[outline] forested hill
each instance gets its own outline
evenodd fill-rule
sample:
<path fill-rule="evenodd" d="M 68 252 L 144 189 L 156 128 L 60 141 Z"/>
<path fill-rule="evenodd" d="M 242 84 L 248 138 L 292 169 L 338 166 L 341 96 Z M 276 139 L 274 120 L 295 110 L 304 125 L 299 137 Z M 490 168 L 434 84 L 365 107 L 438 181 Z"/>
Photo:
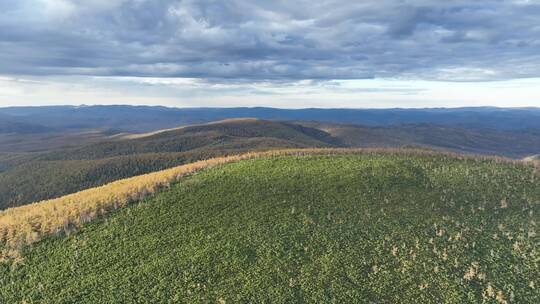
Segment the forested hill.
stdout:
<path fill-rule="evenodd" d="M 320 122 L 298 122 L 305 126 L 322 130 L 339 139 L 344 146 L 359 147 L 402 147 L 407 146 L 426 147 L 457 152 L 503 156 L 513 158 L 521 158 L 540 152 L 540 130 L 514 131 L 452 127 L 429 124 L 412 124 L 396 126 L 369 127 L 351 124 L 336 124 Z"/>
<path fill-rule="evenodd" d="M 10 207 L 59 196 L 127 177 L 163 169 L 201 159 L 247 151 L 265 150 L 274 148 L 333 147 L 342 145 L 338 139 L 321 130 L 290 123 L 244 119 L 237 119 L 201 125 L 191 126 L 146 135 L 115 137 L 105 141 L 74 148 L 70 148 L 39 153 L 17 154 L 0 154 L 0 209 Z"/>
<path fill-rule="evenodd" d="M 105 188 L 79 194 L 84 203 L 71 197 L 0 213 L 0 253 L 8 254 L 0 264 L 0 303 L 13 303 L 292 303 L 540 303 L 539 237 L 537 224 L 540 220 L 540 176 L 528 165 L 497 160 L 468 158 L 425 153 L 325 153 L 317 155 L 306 152 L 236 161 L 200 170 L 169 183 L 170 187 L 136 200 L 147 187 L 146 179 L 157 182 L 178 172 L 162 172 L 111 185 Z M 55 235 L 33 243 L 23 251 L 2 250 L 3 241 L 9 246 L 24 236 L 23 240 L 34 241 L 51 234 Z M 105 212 L 111 212 L 89 224 L 90 219 Z"/>
<path fill-rule="evenodd" d="M 143 134 L 137 134 L 119 135 L 111 140 L 75 148 L 41 154 L 36 160 L 65 160 L 96 159 L 137 154 L 152 153 L 183 152 L 198 149 L 213 150 L 214 148 L 235 149 L 244 147 L 270 146 L 342 146 L 340 140 L 319 129 L 308 127 L 293 123 L 261 120 L 248 118 L 243 118 L 219 121 L 205 124 L 187 126 Z"/>
<path fill-rule="evenodd" d="M 105 135 L 101 133 L 59 138 L 73 143 L 79 140 L 87 144 L 35 153 L 0 153 L 0 209 L 55 197 L 123 178 L 167 168 L 181 164 L 211 157 L 242 152 L 275 148 L 330 147 L 415 147 L 521 158 L 538 153 L 540 149 L 540 133 L 529 131 L 520 132 L 489 130 L 472 130 L 423 124 L 399 126 L 373 127 L 315 122 L 287 122 L 252 119 L 232 119 L 211 123 L 187 126 L 141 134 L 127 134 Z M 44 145 L 58 137 L 44 137 Z"/>

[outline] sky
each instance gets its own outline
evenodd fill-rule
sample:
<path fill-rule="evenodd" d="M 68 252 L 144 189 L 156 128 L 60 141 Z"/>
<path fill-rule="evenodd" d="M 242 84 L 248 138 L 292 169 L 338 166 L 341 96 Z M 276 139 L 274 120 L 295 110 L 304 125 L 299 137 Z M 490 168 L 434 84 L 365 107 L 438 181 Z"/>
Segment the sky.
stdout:
<path fill-rule="evenodd" d="M 268 106 L 286 108 L 322 107 L 326 108 L 453 107 L 467 106 L 540 107 L 540 0 L 447 1 L 405 0 L 352 1 L 346 0 L 291 1 L 287 0 L 91 0 L 0 0 L 0 106 L 78 104 L 137 104 L 194 107 Z"/>

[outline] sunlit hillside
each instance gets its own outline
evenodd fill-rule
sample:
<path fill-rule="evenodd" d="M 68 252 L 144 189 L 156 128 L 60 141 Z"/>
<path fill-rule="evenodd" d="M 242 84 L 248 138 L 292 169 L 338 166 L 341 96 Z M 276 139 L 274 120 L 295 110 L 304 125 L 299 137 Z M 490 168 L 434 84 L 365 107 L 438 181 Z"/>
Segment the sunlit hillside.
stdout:
<path fill-rule="evenodd" d="M 93 303 L 97 301 L 124 303 L 146 302 L 277 303 L 483 303 L 535 303 L 540 301 L 540 243 L 538 226 L 540 210 L 540 176 L 530 164 L 499 159 L 483 159 L 414 151 L 332 151 L 296 151 L 240 160 L 201 170 L 176 180 L 180 172 L 169 171 L 129 180 L 119 193 L 144 192 L 145 187 L 137 188 L 135 181 L 152 180 L 154 185 L 163 176 L 172 185 L 139 201 L 139 195 L 127 198 L 125 207 L 113 206 L 95 196 L 94 200 L 111 213 L 75 229 L 71 228 L 22 248 L 19 254 L 0 263 L 0 303 L 64 302 Z M 65 208 L 46 208 L 56 202 L 43 202 L 25 210 L 51 215 Z M 98 191 L 109 199 L 114 186 Z M 81 197 L 78 206 L 93 206 Z M 5 224 L 6 213 L 0 213 L 0 224 Z M 21 220 L 20 215 L 11 217 L 13 221 Z"/>

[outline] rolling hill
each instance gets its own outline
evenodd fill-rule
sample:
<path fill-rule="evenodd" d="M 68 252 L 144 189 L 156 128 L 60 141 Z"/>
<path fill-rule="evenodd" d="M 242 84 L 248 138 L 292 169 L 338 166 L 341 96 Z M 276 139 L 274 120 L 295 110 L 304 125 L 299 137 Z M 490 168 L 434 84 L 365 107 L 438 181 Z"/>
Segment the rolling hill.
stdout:
<path fill-rule="evenodd" d="M 56 150 L 49 152 L 14 155 L 3 161 L 0 156 L 0 166 L 5 171 L 0 173 L 0 209 L 16 206 L 44 199 L 52 198 L 119 179 L 163 169 L 198 160 L 245 151 L 265 150 L 273 148 L 331 147 L 339 145 L 339 141 L 322 131 L 295 124 L 248 119 L 238 119 L 201 125 L 195 125 L 131 139 L 116 138 L 79 147 Z"/>
<path fill-rule="evenodd" d="M 251 119 L 230 119 L 211 123 L 186 126 L 140 134 L 120 133 L 82 133 L 80 140 L 69 138 L 73 147 L 58 148 L 36 153 L 11 153 L 0 155 L 0 210 L 10 207 L 59 196 L 127 177 L 163 169 L 198 160 L 240 152 L 265 150 L 271 148 L 343 147 L 415 147 L 471 153 L 486 154 L 520 158 L 540 152 L 540 133 L 532 131 L 521 132 L 454 128 L 422 124 L 384 127 L 375 127 L 300 121 L 292 122 Z"/>
<path fill-rule="evenodd" d="M 343 145 L 353 147 L 398 147 L 411 146 L 431 148 L 456 152 L 502 156 L 514 158 L 520 158 L 540 150 L 540 131 L 531 130 L 518 132 L 488 129 L 470 129 L 429 124 L 411 124 L 395 126 L 374 127 L 346 124 L 335 124 L 316 122 L 297 122 L 305 126 L 321 130 L 340 140 Z"/>
<path fill-rule="evenodd" d="M 124 303 L 146 302 L 291 303 L 480 303 L 535 303 L 540 301 L 540 269 L 537 264 L 540 256 L 540 243 L 537 224 L 540 219 L 540 176 L 527 164 L 496 159 L 456 156 L 427 152 L 388 151 L 384 154 L 373 151 L 320 150 L 315 152 L 299 151 L 241 160 L 196 172 L 181 178 L 167 189 L 131 203 L 74 231 L 67 224 L 61 229 L 69 233 L 48 237 L 22 250 L 17 258 L 0 262 L 0 302 L 9 303 L 31 302 Z M 0 240 L 17 233 L 7 233 L 5 213 L 0 214 Z M 134 186 L 139 179 L 131 179 L 112 187 L 95 190 L 102 193 L 121 185 Z M 40 205 L 22 207 L 37 213 L 51 201 Z M 49 207 L 52 216 L 42 216 L 45 222 L 62 209 Z M 31 229 L 42 229 L 45 223 L 36 222 Z M 76 210 L 65 210 L 78 219 Z M 154 179 L 156 173 L 140 179 Z"/>

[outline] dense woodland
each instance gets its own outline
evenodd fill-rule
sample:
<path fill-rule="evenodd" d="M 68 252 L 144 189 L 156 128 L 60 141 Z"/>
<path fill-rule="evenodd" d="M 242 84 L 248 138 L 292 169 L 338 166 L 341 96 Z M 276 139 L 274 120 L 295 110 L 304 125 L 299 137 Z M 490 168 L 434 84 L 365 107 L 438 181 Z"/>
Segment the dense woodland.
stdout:
<path fill-rule="evenodd" d="M 44 199 L 52 198 L 109 182 L 118 179 L 163 169 L 197 160 L 247 151 L 264 150 L 273 148 L 326 147 L 336 146 L 338 141 L 322 131 L 296 125 L 261 121 L 251 121 L 247 120 L 183 128 L 136 139 L 110 141 L 51 152 L 18 156 L 11 154 L 0 160 L 4 165 L 4 172 L 0 174 L 0 209 L 6 208 Z"/>

